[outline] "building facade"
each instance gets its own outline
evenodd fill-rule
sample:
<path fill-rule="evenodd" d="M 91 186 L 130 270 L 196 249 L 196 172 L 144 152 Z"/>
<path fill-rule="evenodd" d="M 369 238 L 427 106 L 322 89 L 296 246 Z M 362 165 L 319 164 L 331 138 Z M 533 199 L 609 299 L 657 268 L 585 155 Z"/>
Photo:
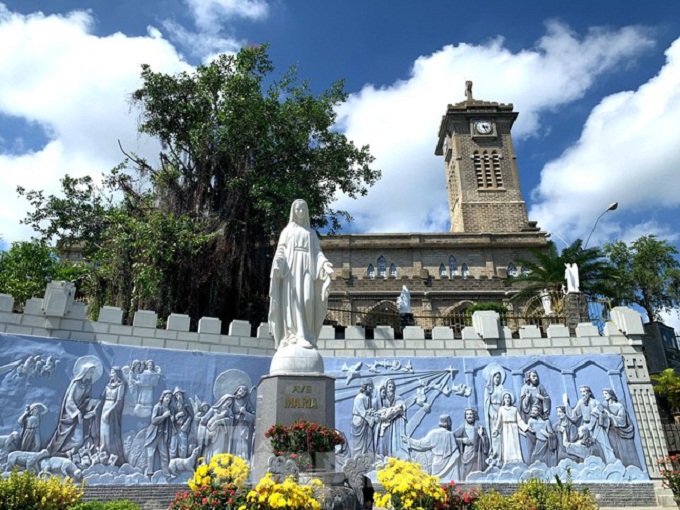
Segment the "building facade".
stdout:
<path fill-rule="evenodd" d="M 322 250 L 336 269 L 331 288 L 329 319 L 342 326 L 387 324 L 398 312 L 395 301 L 404 285 L 411 293 L 411 308 L 416 324 L 428 329 L 438 325 L 453 324 L 457 315 L 473 303 L 486 302 L 502 302 L 515 312 L 520 311 L 509 302 L 517 288 L 509 287 L 506 280 L 520 274 L 523 268 L 516 265 L 517 260 L 531 257 L 530 250 L 546 248 L 546 233 L 540 230 L 535 222 L 529 221 L 521 190 L 511 131 L 518 114 L 512 105 L 473 99 L 471 82 L 466 82 L 466 100 L 448 106 L 440 125 L 435 153 L 444 159 L 449 204 L 451 231 L 446 233 L 356 234 L 322 237 Z"/>

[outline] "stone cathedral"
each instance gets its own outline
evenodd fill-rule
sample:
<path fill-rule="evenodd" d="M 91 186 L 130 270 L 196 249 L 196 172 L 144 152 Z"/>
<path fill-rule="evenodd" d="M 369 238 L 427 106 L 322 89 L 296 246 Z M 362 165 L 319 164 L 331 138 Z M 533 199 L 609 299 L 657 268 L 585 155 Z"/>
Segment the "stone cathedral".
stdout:
<path fill-rule="evenodd" d="M 546 232 L 540 230 L 535 221 L 529 221 L 521 190 L 511 131 L 518 114 L 513 105 L 473 99 L 471 82 L 466 82 L 466 100 L 448 106 L 440 124 L 435 154 L 444 158 L 450 215 L 451 231 L 444 233 L 355 234 L 322 237 L 322 249 L 336 269 L 331 288 L 329 318 L 341 325 L 357 325 L 372 326 L 380 323 L 384 313 L 397 313 L 395 301 L 404 285 L 411 292 L 411 307 L 417 324 L 428 329 L 463 311 L 474 302 L 503 302 L 511 307 L 509 299 L 517 288 L 508 287 L 505 280 L 518 275 L 523 270 L 514 263 L 519 258 L 530 258 L 529 250 L 546 248 Z"/>

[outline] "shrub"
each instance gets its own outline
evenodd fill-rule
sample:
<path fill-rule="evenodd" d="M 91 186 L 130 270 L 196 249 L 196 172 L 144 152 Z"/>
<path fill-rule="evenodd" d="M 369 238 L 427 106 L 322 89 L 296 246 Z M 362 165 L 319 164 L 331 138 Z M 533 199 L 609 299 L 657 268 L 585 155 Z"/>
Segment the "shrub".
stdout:
<path fill-rule="evenodd" d="M 479 496 L 478 490 L 474 488 L 470 490 L 463 490 L 456 486 L 455 482 L 452 481 L 443 486 L 446 498 L 441 510 L 472 510 Z"/>
<path fill-rule="evenodd" d="M 78 486 L 69 478 L 63 480 L 57 477 L 39 478 L 31 471 L 18 472 L 15 468 L 8 477 L 0 481 L 0 510 L 66 510 L 81 501 L 83 493 L 82 487 Z"/>
<path fill-rule="evenodd" d="M 439 479 L 423 471 L 420 465 L 416 463 L 390 458 L 386 466 L 378 470 L 377 475 L 378 480 L 385 489 L 385 495 L 376 494 L 374 498 L 376 506 L 391 508 L 395 510 L 420 509 L 431 510 L 444 504 L 446 500 L 446 491 L 440 484 Z"/>
<path fill-rule="evenodd" d="M 247 494 L 247 510 L 321 510 L 321 505 L 318 499 L 323 485 L 319 479 L 312 479 L 310 485 L 299 485 L 291 475 L 281 483 L 275 482 L 271 473 L 267 473 L 260 481 L 255 488 Z"/>
<path fill-rule="evenodd" d="M 249 466 L 242 458 L 229 454 L 220 454 L 211 458 L 210 463 L 198 465 L 193 477 L 188 483 L 190 490 L 178 492 L 168 510 L 192 510 L 220 508 L 237 510 L 244 505 L 246 496 L 245 483 L 249 475 Z"/>
<path fill-rule="evenodd" d="M 537 479 L 532 479 L 521 483 L 516 493 L 509 497 L 505 497 L 492 490 L 488 493 L 481 494 L 474 506 L 475 510 L 525 510 L 529 509 L 538 510 L 595 510 L 599 507 L 587 489 L 580 491 L 573 488 L 570 479 L 565 484 L 556 476 L 556 484 Z"/>
<path fill-rule="evenodd" d="M 663 485 L 671 489 L 675 497 L 680 496 L 680 455 L 670 455 L 657 460 L 657 464 L 659 467 L 660 473 L 663 479 Z"/>

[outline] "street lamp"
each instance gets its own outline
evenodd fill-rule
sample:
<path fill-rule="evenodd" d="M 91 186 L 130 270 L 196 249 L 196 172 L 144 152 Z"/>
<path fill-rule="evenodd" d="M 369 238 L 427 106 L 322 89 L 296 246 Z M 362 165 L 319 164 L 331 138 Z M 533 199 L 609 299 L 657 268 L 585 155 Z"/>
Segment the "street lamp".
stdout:
<path fill-rule="evenodd" d="M 618 207 L 618 202 L 614 202 L 609 205 L 607 209 L 600 214 L 594 224 L 587 238 L 583 248 L 585 249 L 586 248 L 591 237 L 599 221 L 602 217 L 605 214 L 610 211 L 615 211 Z"/>

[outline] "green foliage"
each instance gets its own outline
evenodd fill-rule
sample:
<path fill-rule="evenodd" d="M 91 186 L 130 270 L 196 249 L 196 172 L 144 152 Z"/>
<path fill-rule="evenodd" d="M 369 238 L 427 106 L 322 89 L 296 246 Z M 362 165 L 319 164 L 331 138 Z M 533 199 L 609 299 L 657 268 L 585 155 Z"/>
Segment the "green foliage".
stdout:
<path fill-rule="evenodd" d="M 512 495 L 508 497 L 501 495 L 494 490 L 480 495 L 474 506 L 475 510 L 525 510 L 529 509 L 538 510 L 596 510 L 598 506 L 595 500 L 589 493 L 587 489 L 581 490 L 574 489 L 571 481 L 563 482 L 556 476 L 556 483 L 549 483 L 543 480 L 533 479 L 520 483 L 518 490 Z"/>
<path fill-rule="evenodd" d="M 502 316 L 507 315 L 508 311 L 507 306 L 502 303 L 498 302 L 480 302 L 472 305 L 465 309 L 465 312 L 468 317 L 471 317 L 474 312 L 479 311 L 494 311 L 498 312 Z"/>
<path fill-rule="evenodd" d="M 0 253 L 0 292 L 12 295 L 15 299 L 15 305 L 21 309 L 28 298 L 44 295 L 47 282 L 54 280 L 67 280 L 77 282 L 87 272 L 87 268 L 83 266 L 66 262 L 60 262 L 53 249 L 38 241 L 23 241 L 13 243 L 9 250 Z"/>
<path fill-rule="evenodd" d="M 680 497 L 680 456 L 676 455 L 672 455 L 657 459 L 657 465 L 663 480 L 663 485 L 671 489 L 675 497 Z"/>
<path fill-rule="evenodd" d="M 625 305 L 636 304 L 642 307 L 647 313 L 649 320 L 658 320 L 661 312 L 667 311 L 680 305 L 680 264 L 677 259 L 678 251 L 673 245 L 666 241 L 657 239 L 653 234 L 641 237 L 629 245 L 621 241 L 605 245 L 604 249 L 617 271 L 617 281 L 610 289 L 615 304 Z"/>
<path fill-rule="evenodd" d="M 670 410 L 675 412 L 680 411 L 680 377 L 671 367 L 659 373 L 651 376 L 651 378 L 654 383 L 653 387 L 655 394 L 663 399 L 670 406 Z"/>
<path fill-rule="evenodd" d="M 528 271 L 516 277 L 507 279 L 507 285 L 524 285 L 517 294 L 513 296 L 512 301 L 523 300 L 539 295 L 545 289 L 554 297 L 563 296 L 562 289 L 565 283 L 565 263 L 576 263 L 579 269 L 580 283 L 580 291 L 590 297 L 601 296 L 610 297 L 611 284 L 615 279 L 617 274 L 607 259 L 603 257 L 603 252 L 598 248 L 583 248 L 581 239 L 578 239 L 560 253 L 552 241 L 548 243 L 546 250 L 531 250 L 533 259 L 519 259 L 516 264 L 523 267 Z"/>
<path fill-rule="evenodd" d="M 28 471 L 20 472 L 15 469 L 8 477 L 0 480 L 0 510 L 66 510 L 79 502 L 82 497 L 83 492 L 81 487 L 75 485 L 71 479 L 67 478 L 63 480 L 57 477 L 39 478 L 32 472 Z"/>
<path fill-rule="evenodd" d="M 140 510 L 140 506 L 137 504 L 128 500 L 119 500 L 117 501 L 106 501 L 108 502 L 97 501 L 81 502 L 69 508 L 69 510 Z"/>
<path fill-rule="evenodd" d="M 174 76 L 153 72 L 149 66 L 142 66 L 142 87 L 132 94 L 132 105 L 140 111 L 139 131 L 159 139 L 163 148 L 154 164 L 133 154 L 106 176 L 99 190 L 90 177 L 75 179 L 67 176 L 62 182 L 63 197 L 44 196 L 42 192 L 18 190 L 28 198 L 34 209 L 25 220 L 48 242 L 57 238 L 61 247 L 77 246 L 92 265 L 86 292 L 95 307 L 107 304 L 122 307 L 127 318 L 135 308 L 155 309 L 163 319 L 171 312 L 188 313 L 195 321 L 202 316 L 216 316 L 226 323 L 234 318 L 265 320 L 269 269 L 276 235 L 288 221 L 290 204 L 299 197 L 308 201 L 314 227 L 336 230 L 348 213 L 330 209 L 336 192 L 351 196 L 364 195 L 380 174 L 370 167 L 373 159 L 366 147 L 357 147 L 343 135 L 333 130 L 337 106 L 347 98 L 340 81 L 315 97 L 306 82 L 300 81 L 292 68 L 277 81 L 271 76 L 274 70 L 265 46 L 244 48 L 236 55 L 222 56 L 196 70 Z"/>

